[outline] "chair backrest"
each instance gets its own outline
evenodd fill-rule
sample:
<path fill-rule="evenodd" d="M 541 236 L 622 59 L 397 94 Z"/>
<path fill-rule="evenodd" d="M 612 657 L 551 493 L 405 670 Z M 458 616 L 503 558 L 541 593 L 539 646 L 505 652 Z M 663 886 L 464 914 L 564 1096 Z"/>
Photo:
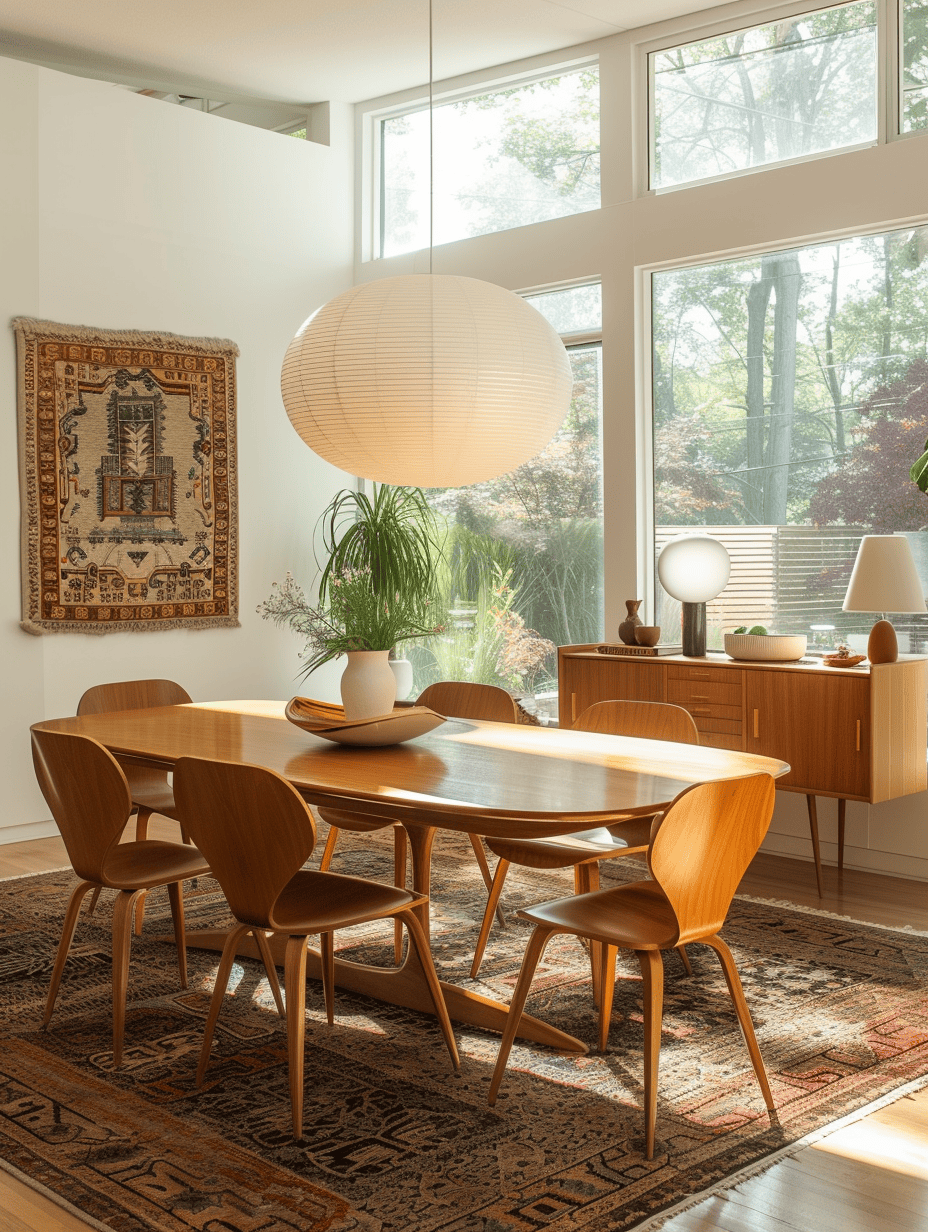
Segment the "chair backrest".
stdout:
<path fill-rule="evenodd" d="M 103 867 L 107 853 L 119 840 L 133 807 L 126 777 L 115 759 L 103 745 L 85 736 L 38 730 L 32 728 L 33 761 L 39 785 L 61 834 L 74 870 L 84 880 L 105 882 Z"/>
<path fill-rule="evenodd" d="M 295 789 L 283 777 L 264 767 L 184 757 L 174 766 L 174 796 L 183 825 L 207 861 L 237 920 L 264 928 L 274 928 L 273 907 L 282 890 L 309 857 L 315 844 L 315 828 L 311 812 Z"/>
<path fill-rule="evenodd" d="M 508 692 L 498 686 L 457 681 L 441 681 L 427 687 L 417 699 L 416 704 L 426 706 L 445 716 L 509 723 L 518 722 L 516 704 Z"/>
<path fill-rule="evenodd" d="M 699 733 L 692 715 L 682 707 L 664 703 L 641 701 L 609 700 L 596 703 L 585 709 L 573 724 L 573 728 L 585 731 L 671 741 L 680 743 L 699 744 Z"/>
<path fill-rule="evenodd" d="M 655 819 L 648 856 L 650 872 L 670 902 L 679 924 L 679 944 L 715 934 L 721 928 L 739 883 L 768 830 L 774 806 L 775 786 L 771 775 L 762 773 L 696 785 L 679 794 L 662 817 Z"/>
<path fill-rule="evenodd" d="M 83 716 L 101 713 L 190 703 L 192 699 L 181 686 L 170 680 L 153 679 L 107 683 L 91 687 L 82 695 L 77 708 L 77 716 Z"/>

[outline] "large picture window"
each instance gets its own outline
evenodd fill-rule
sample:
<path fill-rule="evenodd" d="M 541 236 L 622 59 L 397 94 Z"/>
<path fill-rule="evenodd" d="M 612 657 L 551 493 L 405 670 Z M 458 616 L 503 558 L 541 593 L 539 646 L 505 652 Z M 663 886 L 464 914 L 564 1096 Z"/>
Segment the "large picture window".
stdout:
<path fill-rule="evenodd" d="M 872 0 L 859 1 L 651 54 L 651 186 L 659 189 L 877 140 L 877 12 Z"/>
<path fill-rule="evenodd" d="M 837 636 L 864 637 L 874 619 L 840 610 L 860 539 L 866 533 L 907 533 L 924 583 L 928 582 L 928 499 L 910 479 L 909 470 L 926 448 L 928 423 L 928 227 L 840 240 L 754 258 L 660 272 L 653 275 L 653 419 L 655 548 L 691 527 L 707 527 L 728 546 L 734 566 L 729 586 L 709 608 L 710 644 L 718 648 L 725 628 L 757 624 L 782 633 L 803 632 L 830 646 Z M 922 650 L 928 637 L 928 617 L 899 616 L 901 649 Z M 674 627 L 673 602 L 662 594 L 660 624 Z"/>
<path fill-rule="evenodd" d="M 527 698 L 544 721 L 557 715 L 556 645 L 599 640 L 603 622 L 602 478 L 601 451 L 602 383 L 601 346 L 596 337 L 601 329 L 601 290 L 597 283 L 528 298 L 565 338 L 574 378 L 571 407 L 562 427 L 538 457 L 499 479 L 458 489 L 431 490 L 429 497 L 446 531 L 443 559 L 444 631 L 427 644 L 411 643 L 406 652 L 414 662 L 416 691 L 439 679 L 458 679 L 499 685 Z"/>
<path fill-rule="evenodd" d="M 432 193 L 433 243 L 440 244 L 595 209 L 600 207 L 599 132 L 599 66 L 590 66 L 436 105 L 433 110 Z M 388 257 L 430 246 L 430 164 L 428 108 L 421 108 L 379 120 L 381 181 L 379 256 Z"/>

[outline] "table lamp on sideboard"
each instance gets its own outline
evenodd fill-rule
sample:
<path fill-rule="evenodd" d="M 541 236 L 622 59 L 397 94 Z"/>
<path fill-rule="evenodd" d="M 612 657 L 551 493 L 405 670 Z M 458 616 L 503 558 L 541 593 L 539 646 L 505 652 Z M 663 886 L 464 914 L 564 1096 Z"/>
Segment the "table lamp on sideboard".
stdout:
<path fill-rule="evenodd" d="M 844 611 L 880 613 L 882 618 L 875 623 L 870 633 L 868 644 L 868 658 L 872 664 L 895 662 L 898 656 L 898 645 L 894 627 L 884 613 L 925 613 L 927 609 L 922 587 L 908 540 L 903 535 L 869 535 L 862 538 L 843 605 Z"/>
<path fill-rule="evenodd" d="M 682 602 L 682 654 L 689 657 L 701 657 L 706 655 L 706 602 L 717 597 L 728 583 L 731 567 L 730 557 L 724 545 L 712 536 L 701 534 L 682 534 L 669 540 L 660 551 L 657 564 L 659 580 L 666 593 Z"/>

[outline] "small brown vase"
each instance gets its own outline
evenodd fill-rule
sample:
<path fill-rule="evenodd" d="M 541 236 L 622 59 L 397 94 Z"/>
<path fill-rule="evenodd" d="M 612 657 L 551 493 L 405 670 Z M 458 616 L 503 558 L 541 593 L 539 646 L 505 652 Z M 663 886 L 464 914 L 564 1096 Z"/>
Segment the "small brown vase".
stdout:
<path fill-rule="evenodd" d="M 627 613 L 626 619 L 619 626 L 618 633 L 622 642 L 628 645 L 637 645 L 635 629 L 643 624 L 637 613 L 643 599 L 630 599 L 625 601 Z"/>

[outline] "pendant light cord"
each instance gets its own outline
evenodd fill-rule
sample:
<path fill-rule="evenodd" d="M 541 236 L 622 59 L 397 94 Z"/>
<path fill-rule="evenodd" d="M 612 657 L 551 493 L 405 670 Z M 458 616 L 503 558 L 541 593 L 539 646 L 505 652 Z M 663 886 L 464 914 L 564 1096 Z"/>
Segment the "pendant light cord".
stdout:
<path fill-rule="evenodd" d="M 432 274 L 432 261 L 434 218 L 434 147 L 433 124 L 433 2 L 429 0 L 428 12 L 429 42 L 428 50 L 429 66 L 429 274 Z"/>

